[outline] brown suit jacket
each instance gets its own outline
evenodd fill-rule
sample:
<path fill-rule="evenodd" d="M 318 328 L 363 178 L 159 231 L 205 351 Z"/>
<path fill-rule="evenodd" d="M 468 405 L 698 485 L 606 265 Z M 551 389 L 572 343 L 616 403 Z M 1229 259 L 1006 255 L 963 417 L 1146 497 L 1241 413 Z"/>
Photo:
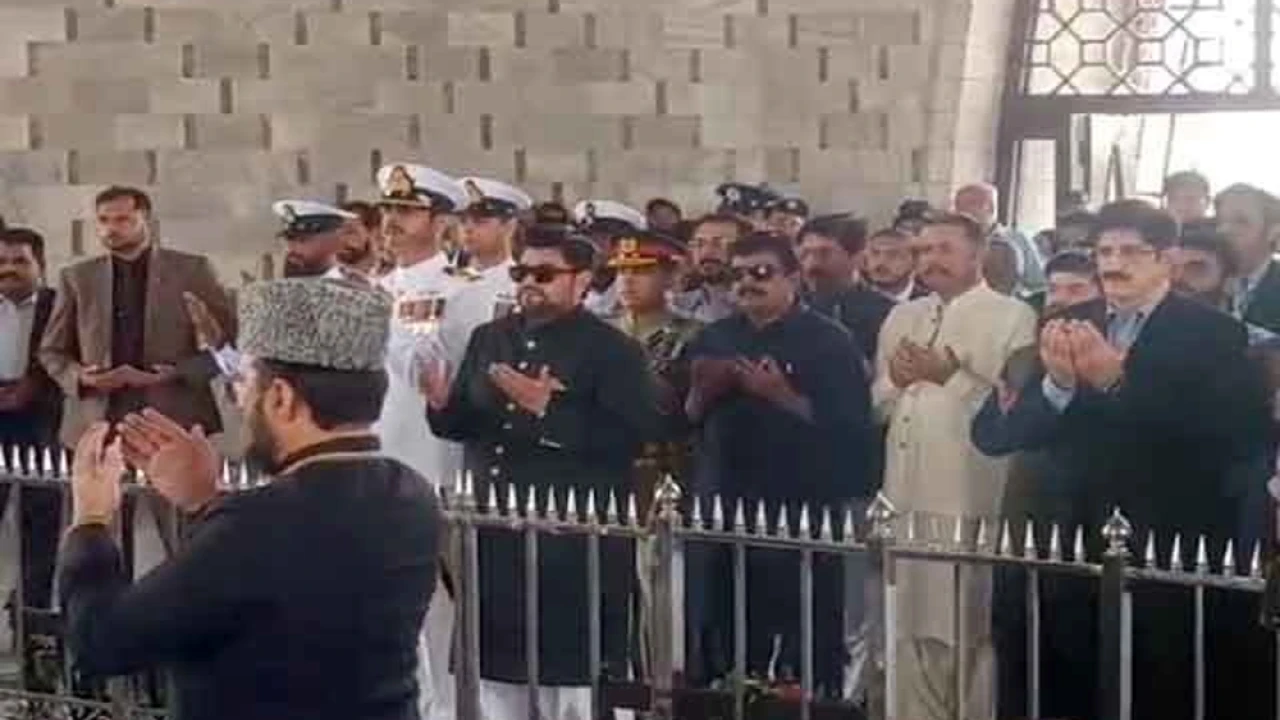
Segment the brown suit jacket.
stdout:
<path fill-rule="evenodd" d="M 221 430 L 221 420 L 208 384 L 217 368 L 208 355 L 197 347 L 194 328 L 186 312 L 182 293 L 189 292 L 201 298 L 234 337 L 234 311 L 207 258 L 154 246 L 148 268 L 143 358 L 147 369 L 154 365 L 174 365 L 177 369 L 177 379 L 145 390 L 146 403 L 188 427 L 200 423 L 210 434 Z M 78 381 L 82 366 L 112 367 L 112 267 L 109 254 L 75 264 L 61 271 L 56 301 L 39 349 L 39 359 L 51 378 L 63 389 L 65 400 L 60 436 L 62 443 L 71 448 L 89 425 L 106 417 L 107 396 L 83 391 Z"/>

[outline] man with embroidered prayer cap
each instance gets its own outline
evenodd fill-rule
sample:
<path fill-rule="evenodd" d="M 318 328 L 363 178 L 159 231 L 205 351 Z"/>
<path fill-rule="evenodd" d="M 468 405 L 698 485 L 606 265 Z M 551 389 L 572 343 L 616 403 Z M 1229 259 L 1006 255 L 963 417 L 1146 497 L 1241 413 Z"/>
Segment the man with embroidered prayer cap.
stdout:
<path fill-rule="evenodd" d="M 583 304 L 592 313 L 607 319 L 615 317 L 619 311 L 615 281 L 616 274 L 607 264 L 613 240 L 623 234 L 647 230 L 647 219 L 644 213 L 621 202 L 601 199 L 590 199 L 579 202 L 574 208 L 574 222 L 578 229 L 590 237 L 596 248 L 595 258 L 597 263 L 590 288 Z"/>
<path fill-rule="evenodd" d="M 353 213 L 322 203 L 305 200 L 279 200 L 272 205 L 272 211 L 283 223 L 277 236 L 286 242 L 286 255 L 284 263 L 284 277 L 314 277 L 323 276 L 337 279 L 348 278 L 337 258 L 343 247 L 344 241 L 340 231 L 345 223 L 358 217 Z"/>
<path fill-rule="evenodd" d="M 127 416 L 115 427 L 95 424 L 79 443 L 72 471 L 73 519 L 60 556 L 59 583 L 68 644 L 78 672 L 97 677 L 125 675 L 157 665 L 173 671 L 172 717 L 182 720 L 273 720 L 277 718 L 414 720 L 418 718 L 415 643 L 434 585 L 442 518 L 435 494 L 422 477 L 401 463 L 382 455 L 371 425 L 378 415 L 386 385 L 384 366 L 391 307 L 388 297 L 370 288 L 338 280 L 286 279 L 247 286 L 239 296 L 239 345 L 245 359 L 236 394 L 246 417 L 247 461 L 263 471 L 268 483 L 231 494 L 219 491 L 220 460 L 199 427 L 189 430 L 151 409 Z M 182 551 L 136 582 L 131 582 L 111 530 L 121 500 L 120 480 L 126 461 L 144 471 L 148 484 L 187 515 L 192 530 Z"/>

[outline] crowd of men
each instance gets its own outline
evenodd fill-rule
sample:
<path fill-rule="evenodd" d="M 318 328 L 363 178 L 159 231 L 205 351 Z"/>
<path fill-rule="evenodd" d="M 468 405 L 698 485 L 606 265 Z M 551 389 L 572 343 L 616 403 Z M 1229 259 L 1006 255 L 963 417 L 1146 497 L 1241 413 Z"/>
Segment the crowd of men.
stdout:
<path fill-rule="evenodd" d="M 854 213 L 814 215 L 803 200 L 742 182 L 722 185 L 713 212 L 688 220 L 676 203 L 656 198 L 641 211 L 608 199 L 542 204 L 505 182 L 401 163 L 383 167 L 372 202 L 277 201 L 287 278 L 345 290 L 242 293 L 240 314 L 205 258 L 168 247 L 154 234 L 150 198 L 131 187 L 104 189 L 93 206 L 104 254 L 69 266 L 46 285 L 43 238 L 30 228 L 0 230 L 0 437 L 6 445 L 75 446 L 104 423 L 124 429 L 125 459 L 149 463 L 165 437 L 217 436 L 231 404 L 215 393 L 264 372 L 260 360 L 329 418 L 366 419 L 381 451 L 436 484 L 469 470 L 478 499 L 532 496 L 540 507 L 630 492 L 647 501 L 658 479 L 670 473 L 691 497 L 765 505 L 771 524 L 799 525 L 779 508 L 818 506 L 859 511 L 881 490 L 902 513 L 953 522 L 923 522 L 918 531 L 973 538 L 979 519 L 1044 529 L 1085 529 L 1087 552 L 1097 558 L 1105 516 L 1121 506 L 1165 565 L 1177 551 L 1193 566 L 1194 538 L 1204 534 L 1216 565 L 1231 542 L 1243 567 L 1262 536 L 1277 436 L 1275 399 L 1280 379 L 1280 270 L 1273 259 L 1280 200 L 1260 189 L 1237 184 L 1215 194 L 1195 172 L 1169 177 L 1163 206 L 1133 199 L 1070 212 L 1034 239 L 998 223 L 997 192 L 985 183 L 960 187 L 948 209 L 906 200 L 890 225 L 876 229 Z M 905 718 L 1011 718 L 1025 715 L 1023 577 L 908 561 L 899 568 L 899 716 Z M 591 717 L 586 545 L 572 537 L 548 537 L 538 544 L 538 704 L 547 718 Z M 484 528 L 480 541 L 480 661 L 484 717 L 527 717 L 524 556 L 519 533 Z M 1189 718 L 1192 708 L 1191 596 L 1179 590 L 1140 586 L 1134 589 L 1134 718 Z M 1065 579 L 1045 587 L 1043 712 L 1046 717 L 1096 717 L 1096 602 L 1093 581 Z M 1209 717 L 1265 717 L 1271 713 L 1274 658 L 1251 601 L 1227 594 L 1210 596 Z M 747 556 L 747 671 L 776 685 L 795 683 L 801 664 L 798 564 L 794 555 L 760 549 Z M 715 684 L 732 669 L 733 614 L 730 558 L 708 550 L 688 553 L 686 675 L 691 684 Z M 849 696 L 844 670 L 861 613 L 860 568 L 819 557 L 814 575 L 814 688 L 823 697 Z M 600 602 L 605 672 L 619 679 L 643 667 L 635 548 L 606 539 Z M 62 501 L 53 489 L 30 492 L 22 503 L 24 604 L 50 608 Z M 418 670 L 423 717 L 451 717 L 452 594 L 446 570 L 426 612 Z M 117 635 L 89 633 L 89 668 L 109 672 L 181 658 L 192 646 L 128 641 L 158 633 L 140 607 Z M 275 476 L 307 463 L 279 450 L 291 422 L 289 396 L 256 391 L 245 458 Z M 373 308 L 349 320 L 317 315 L 311 302 L 375 306 L 338 294 L 353 287 L 388 299 L 386 331 L 370 338 L 363 326 L 383 319 Z M 190 612 L 170 616 L 162 631 L 214 641 L 237 632 L 234 622 Z M 152 586 L 150 612 L 210 590 L 210 582 L 174 572 Z M 174 538 L 164 492 L 138 496 L 166 539 Z M 435 505 L 402 488 L 406 480 L 381 465 L 375 475 L 428 516 Z M 955 708 L 954 649 L 968 647 L 966 708 Z M 256 563 L 244 572 L 271 586 L 306 573 Z M 207 557 L 209 577 L 244 582 L 238 571 Z M 344 568 L 355 562 L 315 529 L 303 535 L 331 549 Z M 241 505 L 222 523 L 239 528 L 262 509 Z M 339 512 L 350 496 L 316 498 L 315 512 Z M 385 396 L 369 407 L 370 371 L 385 377 Z M 344 453 L 366 453 L 368 441 L 325 439 Z M 210 500 L 206 487 L 180 509 L 204 510 Z M 87 585 L 82 568 L 60 587 L 65 594 Z M 96 540 L 81 532 L 75 549 L 91 554 Z M 229 664 L 254 648 L 234 645 Z"/>

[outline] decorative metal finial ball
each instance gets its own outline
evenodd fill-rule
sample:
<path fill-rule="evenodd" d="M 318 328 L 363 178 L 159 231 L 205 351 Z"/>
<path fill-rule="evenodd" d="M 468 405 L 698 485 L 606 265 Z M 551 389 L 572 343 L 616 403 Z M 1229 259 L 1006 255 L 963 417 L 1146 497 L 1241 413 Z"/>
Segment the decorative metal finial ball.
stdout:
<path fill-rule="evenodd" d="M 1126 546 L 1133 533 L 1133 528 L 1131 523 L 1122 513 L 1117 506 L 1102 528 L 1102 535 L 1111 548 L 1120 548 Z"/>
<path fill-rule="evenodd" d="M 885 525 L 891 523 L 897 517 L 898 513 L 894 505 L 883 492 L 879 492 L 867 508 L 865 512 L 865 518 L 874 525 Z"/>
<path fill-rule="evenodd" d="M 678 505 L 683 495 L 683 491 L 679 484 L 675 482 L 671 475 L 666 475 L 656 490 L 654 498 L 657 505 L 661 507 L 666 506 L 674 507 Z"/>

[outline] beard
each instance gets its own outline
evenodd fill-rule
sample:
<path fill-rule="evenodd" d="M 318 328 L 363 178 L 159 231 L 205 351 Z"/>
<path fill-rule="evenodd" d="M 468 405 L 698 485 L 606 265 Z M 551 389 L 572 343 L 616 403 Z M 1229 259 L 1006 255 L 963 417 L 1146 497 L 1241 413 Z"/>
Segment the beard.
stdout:
<path fill-rule="evenodd" d="M 369 243 L 359 248 L 344 246 L 338 255 L 338 260 L 344 264 L 349 265 L 357 265 L 367 260 L 372 254 L 372 248 Z"/>
<path fill-rule="evenodd" d="M 329 268 L 318 264 L 309 262 L 305 260 L 286 257 L 283 269 L 283 276 L 286 278 L 307 278 L 318 277 L 325 274 Z"/>
<path fill-rule="evenodd" d="M 274 475 L 277 471 L 278 444 L 266 422 L 262 406 L 262 401 L 260 397 L 247 414 L 244 420 L 243 430 L 245 445 L 243 456 L 244 462 L 255 475 Z"/>

